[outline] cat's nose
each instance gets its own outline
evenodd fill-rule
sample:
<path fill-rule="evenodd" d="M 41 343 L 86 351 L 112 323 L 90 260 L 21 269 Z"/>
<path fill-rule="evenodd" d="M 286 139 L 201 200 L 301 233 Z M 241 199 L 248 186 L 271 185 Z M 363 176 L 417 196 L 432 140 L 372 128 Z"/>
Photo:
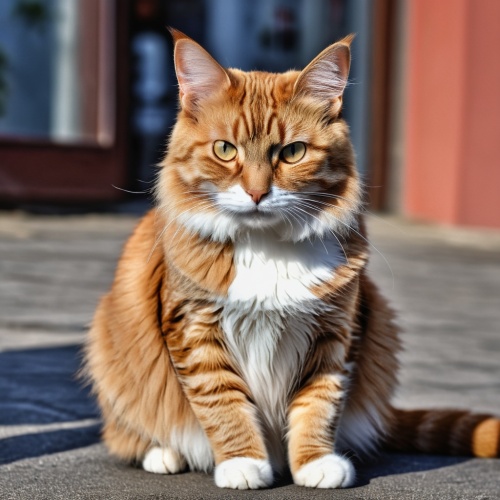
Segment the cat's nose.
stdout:
<path fill-rule="evenodd" d="M 260 200 L 270 191 L 262 190 L 257 190 L 249 189 L 251 190 L 246 190 L 246 192 L 252 199 L 255 204 L 259 204 Z"/>

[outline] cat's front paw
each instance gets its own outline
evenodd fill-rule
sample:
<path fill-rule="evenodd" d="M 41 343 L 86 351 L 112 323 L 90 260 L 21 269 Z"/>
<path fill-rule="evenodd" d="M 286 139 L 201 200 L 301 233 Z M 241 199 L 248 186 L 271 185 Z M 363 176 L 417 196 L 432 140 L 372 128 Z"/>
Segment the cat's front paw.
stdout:
<path fill-rule="evenodd" d="M 263 460 L 244 457 L 237 457 L 222 462 L 215 468 L 215 482 L 217 486 L 221 488 L 244 489 L 256 489 L 268 487 L 272 484 L 273 480 L 272 468 L 267 460 Z"/>
<path fill-rule="evenodd" d="M 295 484 L 308 487 L 325 488 L 344 488 L 352 485 L 355 478 L 355 473 L 354 468 L 348 459 L 335 454 L 329 454 L 308 463 L 299 469 L 293 476 Z"/>
<path fill-rule="evenodd" d="M 143 469 L 149 472 L 161 474 L 174 474 L 179 472 L 185 468 L 186 463 L 183 457 L 178 453 L 170 448 L 152 447 L 146 454 L 142 462 Z"/>

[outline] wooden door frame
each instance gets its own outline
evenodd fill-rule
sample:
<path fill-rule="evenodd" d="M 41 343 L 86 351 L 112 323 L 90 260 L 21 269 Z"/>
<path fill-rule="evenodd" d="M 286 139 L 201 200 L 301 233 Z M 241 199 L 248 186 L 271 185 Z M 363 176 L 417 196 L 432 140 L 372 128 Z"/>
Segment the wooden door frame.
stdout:
<path fill-rule="evenodd" d="M 397 0 L 374 0 L 373 11 L 373 33 L 371 97 L 371 112 L 370 127 L 371 131 L 369 151 L 368 191 L 370 209 L 381 210 L 387 209 L 388 203 L 390 175 L 389 168 L 389 144 L 391 133 L 391 111 L 393 103 L 394 85 L 392 80 L 393 74 L 393 64 L 394 54 L 393 45 L 395 41 L 395 29 Z"/>

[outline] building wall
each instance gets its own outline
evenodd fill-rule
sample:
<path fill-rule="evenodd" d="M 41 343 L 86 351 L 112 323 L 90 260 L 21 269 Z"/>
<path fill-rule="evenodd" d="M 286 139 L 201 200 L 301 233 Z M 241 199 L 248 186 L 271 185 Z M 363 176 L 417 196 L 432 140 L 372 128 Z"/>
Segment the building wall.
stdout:
<path fill-rule="evenodd" d="M 403 206 L 407 215 L 422 219 L 454 224 L 500 227 L 500 59 L 497 54 L 500 43 L 500 1 L 494 0 L 408 0 L 408 77 L 406 119 L 406 156 L 404 168 Z"/>

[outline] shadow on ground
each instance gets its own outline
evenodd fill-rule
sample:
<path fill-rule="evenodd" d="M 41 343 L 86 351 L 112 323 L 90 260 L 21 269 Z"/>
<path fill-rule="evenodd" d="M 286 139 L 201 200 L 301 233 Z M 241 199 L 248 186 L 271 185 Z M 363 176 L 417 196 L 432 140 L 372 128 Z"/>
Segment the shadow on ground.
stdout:
<path fill-rule="evenodd" d="M 419 472 L 423 472 L 450 467 L 469 461 L 472 458 L 464 457 L 434 456 L 426 455 L 412 455 L 393 453 L 381 453 L 380 455 L 366 462 L 355 462 L 357 474 L 356 486 L 362 486 L 370 483 L 372 479 L 388 476 Z"/>
<path fill-rule="evenodd" d="M 89 396 L 89 391 L 77 378 L 77 373 L 81 365 L 82 352 L 81 346 L 73 345 L 56 348 L 33 349 L 9 351 L 0 353 L 0 393 L 2 397 L 0 401 L 0 425 L 44 424 L 73 421 L 97 417 L 99 412 Z"/>
<path fill-rule="evenodd" d="M 79 427 L 78 422 L 98 418 L 98 411 L 86 387 L 75 377 L 81 363 L 81 346 L 74 345 L 57 348 L 35 349 L 0 352 L 0 426 L 4 427 L 0 441 L 0 464 L 10 463 L 18 460 L 64 451 L 94 444 L 99 441 L 99 426 L 95 424 L 83 423 Z M 69 423 L 73 423 L 70 428 L 63 428 Z M 53 424 L 61 424 L 61 429 Z"/>
<path fill-rule="evenodd" d="M 94 425 L 48 432 L 33 433 L 7 438 L 0 440 L 0 465 L 14 462 L 18 460 L 37 457 L 49 454 L 71 450 L 91 445 L 97 443 L 100 438 L 100 432 L 99 425 Z"/>

